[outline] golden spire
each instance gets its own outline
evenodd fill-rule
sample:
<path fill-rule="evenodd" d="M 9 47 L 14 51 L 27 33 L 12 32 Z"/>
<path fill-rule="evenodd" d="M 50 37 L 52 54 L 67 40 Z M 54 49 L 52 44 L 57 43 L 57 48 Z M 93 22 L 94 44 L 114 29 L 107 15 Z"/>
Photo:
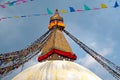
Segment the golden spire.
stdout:
<path fill-rule="evenodd" d="M 71 48 L 64 35 L 60 29 L 56 29 L 52 31 L 49 38 L 46 43 L 44 47 L 42 48 L 42 52 L 38 59 L 38 61 L 39 61 L 42 62 L 40 61 L 51 60 L 61 60 L 74 61 L 75 60 L 77 56 L 73 53 Z"/>
<path fill-rule="evenodd" d="M 69 44 L 64 36 L 63 32 L 62 34 L 62 30 L 63 30 L 65 26 L 63 22 L 63 18 L 59 15 L 59 13 L 57 9 L 56 10 L 54 15 L 50 17 L 50 22 L 48 27 L 51 31 L 50 35 L 49 33 L 50 36 L 47 41 L 43 48 L 42 47 L 42 52 L 40 56 L 38 57 L 38 61 L 51 60 L 64 60 L 64 59 L 66 60 L 73 61 L 75 60 L 77 56 L 74 54 L 73 53 L 71 48 Z M 52 29 L 54 30 L 51 30 Z"/>
<path fill-rule="evenodd" d="M 50 21 L 57 20 L 59 20 L 63 21 L 63 19 L 59 14 L 59 13 L 57 8 L 53 16 L 51 16 Z"/>
<path fill-rule="evenodd" d="M 59 14 L 58 10 L 57 8 L 54 15 L 50 17 L 50 22 L 48 28 L 51 29 L 54 27 L 57 27 L 58 29 L 58 27 L 62 29 L 65 27 L 63 19 Z"/>

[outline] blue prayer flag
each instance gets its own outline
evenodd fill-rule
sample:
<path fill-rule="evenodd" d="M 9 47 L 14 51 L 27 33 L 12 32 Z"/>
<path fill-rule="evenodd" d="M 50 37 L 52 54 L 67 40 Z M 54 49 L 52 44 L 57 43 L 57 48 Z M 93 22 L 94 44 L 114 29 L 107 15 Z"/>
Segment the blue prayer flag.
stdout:
<path fill-rule="evenodd" d="M 117 0 L 114 5 L 114 9 L 115 8 L 119 7 L 118 2 L 117 4 Z"/>
<path fill-rule="evenodd" d="M 73 7 L 69 7 L 70 11 L 71 12 L 75 12 L 75 9 Z"/>

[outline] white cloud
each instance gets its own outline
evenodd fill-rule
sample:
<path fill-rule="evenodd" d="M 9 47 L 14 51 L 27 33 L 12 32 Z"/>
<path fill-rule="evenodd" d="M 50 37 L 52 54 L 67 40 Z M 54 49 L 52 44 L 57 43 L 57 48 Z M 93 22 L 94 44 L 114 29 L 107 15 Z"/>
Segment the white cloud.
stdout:
<path fill-rule="evenodd" d="M 94 73 L 104 80 L 115 80 L 115 78 L 110 75 L 99 63 L 98 65 L 98 62 L 89 55 L 87 53 L 86 56 L 77 60 L 76 62 L 79 63 L 92 71 L 94 72 L 92 73 Z M 101 55 L 105 57 L 105 56 L 110 55 L 111 52 L 112 54 L 113 48 L 111 47 L 107 47 L 109 48 L 104 48 L 101 52 L 100 51 Z M 107 75 L 104 75 L 105 74 Z"/>
<path fill-rule="evenodd" d="M 86 54 L 86 56 L 77 60 L 76 62 L 79 63 L 81 63 L 85 66 L 87 66 L 91 68 L 92 66 L 93 68 L 93 66 L 96 62 L 90 55 Z M 104 56 L 107 56 L 108 55 L 112 52 L 113 48 L 105 48 L 99 53 L 103 53 L 100 55 Z"/>

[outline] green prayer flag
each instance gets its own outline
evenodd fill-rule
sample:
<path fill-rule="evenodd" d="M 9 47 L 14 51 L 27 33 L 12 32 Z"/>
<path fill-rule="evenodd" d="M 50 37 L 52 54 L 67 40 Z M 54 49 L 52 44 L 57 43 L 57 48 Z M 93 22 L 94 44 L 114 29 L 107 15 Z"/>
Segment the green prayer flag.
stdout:
<path fill-rule="evenodd" d="M 84 5 L 84 9 L 87 10 L 92 10 L 86 5 Z"/>
<path fill-rule="evenodd" d="M 9 3 L 9 6 L 13 6 L 15 4 L 13 3 Z"/>
<path fill-rule="evenodd" d="M 51 10 L 48 8 L 47 9 L 47 13 L 49 14 L 53 14 Z"/>
<path fill-rule="evenodd" d="M 14 2 L 8 2 L 9 4 L 9 6 L 13 6 L 17 1 L 12 1 Z"/>

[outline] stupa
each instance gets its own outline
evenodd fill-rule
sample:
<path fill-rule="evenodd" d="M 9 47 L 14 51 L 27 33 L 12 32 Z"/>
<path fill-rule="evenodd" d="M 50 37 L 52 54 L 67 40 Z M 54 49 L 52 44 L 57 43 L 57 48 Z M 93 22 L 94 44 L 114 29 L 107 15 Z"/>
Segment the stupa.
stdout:
<path fill-rule="evenodd" d="M 54 15 L 50 17 L 50 22 L 48 28 L 50 30 L 51 30 L 50 36 L 46 42 L 43 48 L 42 49 L 41 55 L 38 58 L 39 63 L 33 66 L 32 66 L 25 70 L 20 73 L 11 80 L 103 80 L 100 78 L 92 72 L 86 68 L 74 62 L 75 59 L 76 61 L 77 56 L 73 53 L 71 48 L 64 35 L 62 32 L 64 30 L 65 26 L 63 19 L 59 14 L 58 10 L 57 9 Z"/>

